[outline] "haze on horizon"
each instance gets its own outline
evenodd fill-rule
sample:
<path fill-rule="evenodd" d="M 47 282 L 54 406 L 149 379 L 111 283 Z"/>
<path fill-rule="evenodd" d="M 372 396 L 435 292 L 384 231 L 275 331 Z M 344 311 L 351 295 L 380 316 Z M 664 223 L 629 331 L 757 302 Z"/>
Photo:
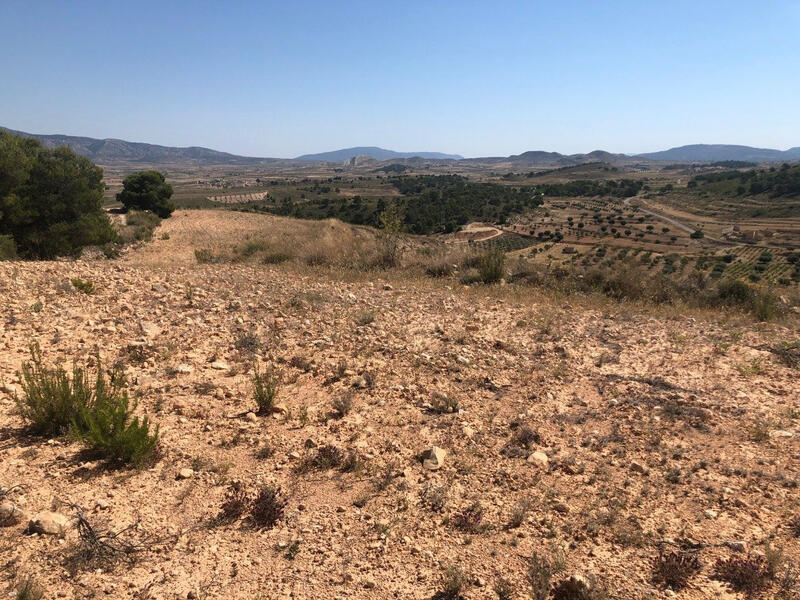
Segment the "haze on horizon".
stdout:
<path fill-rule="evenodd" d="M 604 150 L 629 153 L 648 152 L 691 143 L 727 143 L 784 149 L 800 145 L 800 48 L 795 41 L 800 22 L 800 3 L 784 0 L 758 2 L 562 2 L 410 2 L 390 6 L 364 1 L 240 2 L 232 8 L 217 2 L 57 2 L 5 0 L 0 6 L 6 41 L 0 61 L 4 89 L 0 96 L 0 125 L 33 133 L 109 137 L 173 146 L 203 146 L 242 155 L 288 157 L 354 146 L 379 146 L 400 151 L 433 151 L 473 156 L 509 155 L 535 149 L 571 153 Z"/>

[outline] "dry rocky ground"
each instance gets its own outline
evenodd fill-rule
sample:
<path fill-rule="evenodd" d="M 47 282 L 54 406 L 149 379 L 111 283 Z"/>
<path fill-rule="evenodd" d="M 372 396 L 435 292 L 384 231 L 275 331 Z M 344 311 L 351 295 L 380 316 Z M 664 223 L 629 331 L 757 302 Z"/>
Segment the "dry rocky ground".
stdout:
<path fill-rule="evenodd" d="M 440 591 L 446 566 L 459 565 L 467 575 L 466 599 L 495 598 L 494 584 L 507 578 L 516 598 L 529 598 L 526 573 L 531 555 L 548 556 L 567 574 L 592 576 L 618 599 L 743 597 L 712 577 L 716 559 L 783 548 L 786 565 L 800 564 L 800 540 L 790 524 L 800 512 L 800 390 L 796 371 L 770 350 L 777 341 L 797 342 L 797 324 L 756 324 L 742 317 L 659 314 L 630 308 L 521 298 L 499 287 L 483 291 L 382 274 L 348 277 L 330 271 L 247 264 L 193 265 L 192 252 L 206 237 L 237 236 L 237 225 L 280 227 L 283 220 L 272 217 L 197 211 L 166 220 L 151 242 L 116 260 L 0 264 L 0 485 L 6 492 L 5 526 L 0 527 L 0 590 L 14 598 L 13 584 L 30 575 L 54 598 L 385 598 L 424 599 Z M 69 365 L 98 353 L 106 365 L 120 361 L 141 412 L 160 425 L 163 459 L 145 470 L 114 469 L 88 456 L 69 438 L 50 440 L 30 436 L 14 411 L 20 366 L 37 340 L 48 363 Z M 223 524 L 213 523 L 232 481 L 254 490 L 262 483 L 279 485 L 288 500 L 285 513 L 274 528 L 258 530 L 247 517 Z M 120 531 L 150 547 L 130 562 L 80 560 L 78 534 L 66 501 L 80 506 L 98 530 Z M 700 545 L 701 571 L 678 593 L 653 583 L 652 564 L 659 545 L 684 539 Z M 252 386 L 253 362 L 281 371 L 278 412 L 256 417 Z M 359 458 L 347 469 L 298 471 L 298 465 L 328 444 Z M 25 533 L 30 518 L 50 509 L 66 518 L 55 534 Z M 76 277 L 94 282 L 94 294 L 84 294 L 69 284 Z M 343 417 L 333 409 L 344 397 L 353 404 Z M 421 459 L 435 445 L 440 462 Z"/>

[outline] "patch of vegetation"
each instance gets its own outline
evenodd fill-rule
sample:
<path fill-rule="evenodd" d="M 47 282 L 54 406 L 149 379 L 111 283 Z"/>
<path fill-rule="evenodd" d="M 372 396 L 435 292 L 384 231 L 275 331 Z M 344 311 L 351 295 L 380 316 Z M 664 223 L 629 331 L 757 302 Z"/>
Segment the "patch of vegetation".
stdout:
<path fill-rule="evenodd" d="M 732 557 L 725 559 L 719 559 L 716 563 L 714 569 L 714 578 L 727 583 L 735 590 L 751 594 L 758 593 L 768 586 L 770 574 L 765 557 L 758 555 L 748 555 L 743 557 Z"/>
<path fill-rule="evenodd" d="M 49 436 L 72 434 L 90 448 L 110 460 L 139 467 L 143 466 L 158 458 L 158 425 L 151 432 L 151 425 L 147 417 L 134 417 L 135 404 L 130 402 L 122 374 L 116 371 L 106 380 L 98 357 L 95 379 L 91 378 L 88 369 L 74 365 L 71 377 L 62 367 L 50 368 L 44 365 L 40 348 L 35 345 L 31 347 L 31 360 L 22 365 L 23 397 L 16 400 L 19 413 L 35 432 Z"/>
<path fill-rule="evenodd" d="M 254 497 L 250 509 L 250 514 L 255 525 L 259 528 L 264 529 L 273 527 L 284 515 L 287 502 L 279 487 L 275 487 L 264 485 L 258 491 Z"/>
<path fill-rule="evenodd" d="M 266 208 L 272 213 L 302 218 L 319 219 L 336 218 L 346 222 L 381 227 L 381 216 L 386 212 L 395 211 L 402 216 L 400 225 L 407 231 L 417 234 L 445 233 L 454 231 L 472 220 L 503 223 L 511 216 L 541 205 L 541 198 L 530 189 L 502 185 L 494 183 L 475 182 L 458 175 L 393 176 L 388 181 L 402 194 L 402 198 L 370 198 L 357 195 L 353 197 L 339 197 L 307 198 L 296 201 L 288 197 Z"/>
<path fill-rule="evenodd" d="M 280 375 L 271 367 L 261 373 L 256 365 L 254 369 L 253 380 L 253 389 L 254 399 L 258 408 L 256 414 L 263 416 L 271 414 L 274 408 L 276 399 L 280 388 Z"/>
<path fill-rule="evenodd" d="M 83 280 L 79 278 L 71 278 L 70 281 L 72 286 L 77 290 L 85 294 L 92 294 L 94 291 L 94 285 L 92 281 L 88 280 Z"/>
<path fill-rule="evenodd" d="M 468 584 L 468 579 L 462 568 L 456 565 L 450 565 L 445 569 L 440 586 L 441 589 L 432 597 L 432 600 L 464 600 L 463 593 Z"/>
<path fill-rule="evenodd" d="M 103 171 L 87 159 L 76 155 L 66 147 L 47 149 L 34 139 L 24 138 L 0 130 L 0 235 L 3 239 L 0 257 L 11 257 L 18 252 L 23 258 L 50 259 L 60 256 L 77 255 L 83 247 L 94 245 L 100 246 L 115 240 L 116 235 L 102 207 L 104 190 Z"/>
<path fill-rule="evenodd" d="M 662 548 L 653 562 L 653 580 L 658 584 L 666 586 L 675 591 L 679 591 L 685 587 L 689 580 L 701 570 L 702 566 L 697 552 L 691 551 L 667 551 Z"/>
<path fill-rule="evenodd" d="M 168 218 L 175 209 L 175 205 L 169 201 L 173 193 L 173 187 L 167 183 L 163 174 L 153 170 L 147 170 L 128 175 L 123 181 L 123 190 L 116 195 L 116 200 L 122 203 L 126 211 L 135 210 L 150 211 L 161 218 Z"/>
<path fill-rule="evenodd" d="M 154 231 L 161 223 L 159 216 L 152 212 L 135 210 L 131 210 L 125 216 L 125 225 L 120 228 L 120 237 L 123 242 L 150 241 Z"/>

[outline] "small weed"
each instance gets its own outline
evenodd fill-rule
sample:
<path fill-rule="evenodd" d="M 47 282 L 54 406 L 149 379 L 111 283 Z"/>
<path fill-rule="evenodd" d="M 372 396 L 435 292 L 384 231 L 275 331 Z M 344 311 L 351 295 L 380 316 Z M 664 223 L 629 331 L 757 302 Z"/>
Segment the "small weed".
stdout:
<path fill-rule="evenodd" d="M 89 280 L 83 280 L 79 278 L 71 278 L 70 281 L 73 287 L 77 290 L 85 294 L 93 294 L 95 290 L 93 282 Z"/>
<path fill-rule="evenodd" d="M 273 368 L 270 368 L 264 372 L 259 372 L 257 365 L 254 370 L 253 380 L 254 398 L 258 408 L 256 414 L 263 416 L 269 414 L 273 411 L 280 384 L 280 378 Z"/>
<path fill-rule="evenodd" d="M 498 600 L 513 600 L 515 596 L 513 584 L 508 579 L 500 578 L 493 587 L 493 590 L 496 595 Z"/>
<path fill-rule="evenodd" d="M 287 501 L 283 496 L 280 487 L 264 486 L 261 487 L 252 502 L 250 514 L 256 526 L 263 529 L 272 527 L 283 517 Z"/>
<path fill-rule="evenodd" d="M 653 579 L 655 583 L 666 586 L 675 591 L 679 591 L 684 588 L 690 579 L 700 571 L 702 566 L 697 552 L 677 551 L 666 551 L 662 548 L 657 556 L 653 561 Z"/>
<path fill-rule="evenodd" d="M 532 506 L 531 500 L 523 499 L 516 504 L 513 509 L 508 524 L 505 526 L 509 529 L 519 528 L 525 521 Z"/>
<path fill-rule="evenodd" d="M 354 320 L 358 326 L 365 326 L 370 324 L 374 322 L 375 318 L 375 315 L 372 311 L 364 310 L 356 313 Z"/>
<path fill-rule="evenodd" d="M 230 523 L 235 521 L 245 514 L 252 502 L 252 496 L 244 487 L 240 482 L 230 484 L 222 504 L 218 515 L 216 521 L 222 523 Z"/>
<path fill-rule="evenodd" d="M 451 519 L 452 524 L 459 530 L 469 533 L 479 533 L 484 527 L 483 522 L 484 512 L 483 508 L 478 501 L 474 501 L 473 503 L 454 515 Z"/>
<path fill-rule="evenodd" d="M 211 250 L 209 249 L 195 249 L 194 253 L 197 263 L 202 264 L 206 264 L 214 262 L 215 258 Z"/>
<path fill-rule="evenodd" d="M 338 417 L 342 418 L 349 414 L 352 409 L 353 400 L 353 396 L 352 392 L 346 392 L 334 399 L 333 403 L 333 407 Z"/>
<path fill-rule="evenodd" d="M 31 576 L 17 583 L 15 590 L 15 600 L 42 600 L 45 596 L 45 589 L 35 581 Z"/>
<path fill-rule="evenodd" d="M 728 583 L 734 590 L 752 594 L 759 592 L 766 587 L 770 578 L 766 560 L 763 556 L 755 555 L 749 555 L 745 557 L 733 557 L 726 559 L 719 559 L 715 565 L 713 578 Z"/>
<path fill-rule="evenodd" d="M 533 555 L 529 562 L 526 577 L 529 588 L 529 593 L 532 600 L 547 600 L 550 593 L 552 577 L 555 573 L 551 561 L 544 557 L 537 555 Z"/>
<path fill-rule="evenodd" d="M 432 600 L 460 600 L 464 598 L 462 594 L 468 584 L 468 580 L 466 575 L 462 568 L 455 565 L 451 565 L 445 569 L 442 579 L 441 590 L 434 595 Z"/>
<path fill-rule="evenodd" d="M 458 399 L 435 391 L 431 399 L 431 407 L 430 411 L 437 414 L 451 414 L 458 413 L 460 406 Z"/>

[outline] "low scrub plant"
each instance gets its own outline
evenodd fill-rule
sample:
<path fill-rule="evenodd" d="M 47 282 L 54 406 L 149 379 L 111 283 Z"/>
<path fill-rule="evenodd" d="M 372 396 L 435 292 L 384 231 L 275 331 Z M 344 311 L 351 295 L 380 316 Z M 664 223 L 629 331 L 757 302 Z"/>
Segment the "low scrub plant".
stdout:
<path fill-rule="evenodd" d="M 70 282 L 75 289 L 85 294 L 92 294 L 94 291 L 94 285 L 92 281 L 88 280 L 83 280 L 79 278 L 71 278 Z"/>
<path fill-rule="evenodd" d="M 726 582 L 735 590 L 751 595 L 759 592 L 766 588 L 770 579 L 770 573 L 766 559 L 759 555 L 748 555 L 743 557 L 733 557 L 718 560 L 715 565 L 713 577 L 718 580 Z"/>
<path fill-rule="evenodd" d="M 256 366 L 253 377 L 254 398 L 257 405 L 257 415 L 269 415 L 273 410 L 280 386 L 280 378 L 277 372 L 271 367 L 264 372 L 260 372 Z"/>
<path fill-rule="evenodd" d="M 18 412 L 34 432 L 51 437 L 69 433 L 100 454 L 113 461 L 141 467 L 158 457 L 158 426 L 152 427 L 147 417 L 141 418 L 132 416 L 137 404 L 130 402 L 122 375 L 115 371 L 108 378 L 104 375 L 101 362 L 97 359 L 96 375 L 92 378 L 89 369 L 74 364 L 71 376 L 63 367 L 51 367 L 45 366 L 39 345 L 32 345 L 31 359 L 22 365 L 22 396 L 16 399 Z"/>
<path fill-rule="evenodd" d="M 253 499 L 250 509 L 250 514 L 255 525 L 259 528 L 265 529 L 273 527 L 284 515 L 287 501 L 279 487 L 275 487 L 264 485 L 259 490 Z"/>
<path fill-rule="evenodd" d="M 662 548 L 653 562 L 653 580 L 658 584 L 666 586 L 675 591 L 679 591 L 684 588 L 690 579 L 700 571 L 702 566 L 697 552 L 667 551 Z"/>

